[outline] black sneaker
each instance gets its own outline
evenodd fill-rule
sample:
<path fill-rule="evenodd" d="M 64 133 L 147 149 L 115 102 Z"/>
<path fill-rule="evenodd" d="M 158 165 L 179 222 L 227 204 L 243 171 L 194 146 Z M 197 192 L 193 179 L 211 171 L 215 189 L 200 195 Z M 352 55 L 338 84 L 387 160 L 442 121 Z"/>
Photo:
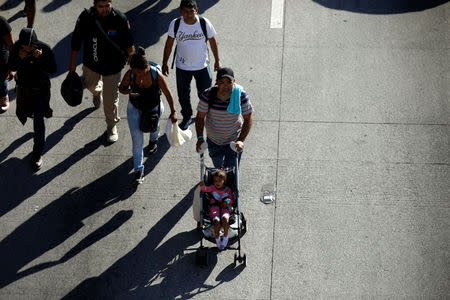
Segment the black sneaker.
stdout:
<path fill-rule="evenodd" d="M 182 122 L 178 125 L 181 130 L 186 130 L 188 129 L 190 124 L 192 123 L 192 119 L 190 118 L 183 118 Z"/>
<path fill-rule="evenodd" d="M 149 141 L 148 147 L 147 149 L 147 153 L 149 156 L 153 154 L 157 151 L 157 141 Z"/>
<path fill-rule="evenodd" d="M 138 171 L 136 172 L 135 173 L 135 179 L 133 183 L 135 187 L 136 186 L 137 186 L 143 183 L 144 179 L 144 172 L 140 172 Z"/>
<path fill-rule="evenodd" d="M 42 155 L 38 154 L 33 154 L 32 157 L 31 165 L 34 172 L 35 172 L 39 171 L 42 167 L 43 163 Z"/>

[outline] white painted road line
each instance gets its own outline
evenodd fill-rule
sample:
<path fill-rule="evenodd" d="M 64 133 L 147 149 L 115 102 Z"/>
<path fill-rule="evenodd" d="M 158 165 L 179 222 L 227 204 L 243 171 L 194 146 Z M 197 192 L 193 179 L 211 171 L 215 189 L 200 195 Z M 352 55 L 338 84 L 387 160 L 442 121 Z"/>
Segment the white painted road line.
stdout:
<path fill-rule="evenodd" d="M 284 8 L 284 4 L 285 0 L 272 0 L 271 20 L 271 28 L 282 28 L 283 26 Z"/>

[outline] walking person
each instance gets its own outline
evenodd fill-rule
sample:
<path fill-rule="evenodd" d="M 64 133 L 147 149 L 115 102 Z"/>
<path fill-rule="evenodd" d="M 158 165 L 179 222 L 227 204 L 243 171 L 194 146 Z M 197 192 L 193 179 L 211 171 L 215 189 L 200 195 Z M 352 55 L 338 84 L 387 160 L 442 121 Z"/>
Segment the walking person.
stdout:
<path fill-rule="evenodd" d="M 235 167 L 236 157 L 238 151 L 238 161 L 240 161 L 244 147 L 244 142 L 251 129 L 253 121 L 253 108 L 248 96 L 241 86 L 236 84 L 233 70 L 229 68 L 222 68 L 217 71 L 216 86 L 206 90 L 201 94 L 199 103 L 197 109 L 197 114 L 195 123 L 197 138 L 196 151 L 199 153 L 205 140 L 203 133 L 206 126 L 208 151 L 213 163 L 216 168 L 225 167 Z M 235 144 L 236 152 L 231 149 L 230 143 Z"/>
<path fill-rule="evenodd" d="M 121 93 L 129 95 L 129 100 L 127 108 L 127 116 L 130 132 L 132 139 L 132 146 L 135 176 L 134 185 L 138 185 L 142 183 L 144 179 L 143 150 L 144 140 L 144 133 L 142 128 L 143 114 L 149 113 L 154 118 L 149 118 L 151 124 L 143 124 L 149 126 L 150 133 L 148 151 L 149 155 L 153 154 L 157 149 L 157 145 L 160 129 L 159 121 L 164 109 L 163 103 L 160 99 L 161 89 L 164 94 L 169 105 L 171 112 L 169 117 L 174 124 L 177 120 L 177 115 L 172 94 L 163 75 L 155 67 L 151 66 L 145 57 L 145 51 L 142 47 L 138 47 L 137 52 L 131 56 L 130 63 L 130 69 L 125 74 L 120 84 L 119 89 Z"/>
<path fill-rule="evenodd" d="M 72 36 L 69 72 L 75 72 L 76 69 L 75 60 L 83 42 L 84 43 L 83 54 L 83 73 L 84 83 L 86 87 L 93 95 L 93 105 L 98 108 L 103 98 L 103 105 L 107 128 L 106 133 L 107 141 L 111 143 L 116 142 L 118 138 L 117 123 L 121 120 L 118 113 L 119 97 L 118 85 L 121 77 L 121 71 L 134 51 L 133 40 L 128 21 L 125 15 L 112 7 L 112 0 L 94 0 L 94 5 L 88 10 L 84 10 L 80 15 L 78 19 Z"/>
<path fill-rule="evenodd" d="M 9 100 L 7 84 L 13 77 L 13 73 L 9 70 L 7 65 L 8 61 L 9 53 L 12 49 L 14 42 L 12 30 L 6 19 L 4 17 L 0 16 L 0 72 L 0 114 L 6 112 L 9 107 Z"/>
<path fill-rule="evenodd" d="M 50 100 L 50 79 L 49 75 L 56 72 L 56 63 L 54 55 L 49 45 L 38 40 L 35 32 L 33 28 L 23 28 L 20 33 L 18 41 L 13 45 L 8 64 L 9 71 L 17 71 L 16 76 L 17 100 L 16 114 L 21 123 L 25 124 L 28 117 L 33 118 L 34 138 L 34 143 L 31 162 L 33 170 L 37 171 L 41 168 L 43 163 L 42 156 L 45 144 L 45 128 L 44 117 L 48 118 L 52 116 L 52 111 L 49 104 Z"/>
<path fill-rule="evenodd" d="M 168 60 L 170 56 L 175 38 L 177 41 L 176 50 L 176 77 L 178 98 L 181 106 L 181 112 L 183 119 L 179 126 L 182 130 L 186 130 L 190 125 L 193 112 L 192 110 L 190 94 L 192 77 L 195 77 L 198 95 L 211 86 L 212 80 L 212 76 L 210 71 L 207 50 L 207 42 L 209 41 L 215 60 L 214 71 L 217 71 L 221 66 L 216 38 L 216 32 L 212 24 L 208 19 L 198 16 L 198 8 L 195 0 L 182 0 L 180 6 L 180 11 L 181 17 L 173 20 L 169 26 L 167 39 L 165 45 L 163 58 L 162 71 L 165 76 L 169 76 Z"/>

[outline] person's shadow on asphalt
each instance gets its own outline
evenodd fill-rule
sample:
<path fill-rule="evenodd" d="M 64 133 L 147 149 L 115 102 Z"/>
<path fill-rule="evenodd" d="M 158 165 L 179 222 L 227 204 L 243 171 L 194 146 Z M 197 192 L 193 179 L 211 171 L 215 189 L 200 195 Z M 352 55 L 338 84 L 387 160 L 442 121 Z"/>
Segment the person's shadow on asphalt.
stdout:
<path fill-rule="evenodd" d="M 109 173 L 81 188 L 72 188 L 62 196 L 41 209 L 0 242 L 0 263 L 2 270 L 0 277 L 0 288 L 5 286 L 19 279 L 42 270 L 67 261 L 88 247 L 112 232 L 132 217 L 132 212 L 124 212 L 120 213 L 88 236 L 59 260 L 48 262 L 20 271 L 23 267 L 46 252 L 62 243 L 84 226 L 82 221 L 93 214 L 120 201 L 127 200 L 137 189 L 132 185 L 133 175 L 130 171 L 133 165 L 131 157 Z M 4 180 L 0 181 L 0 187 L 8 197 L 7 201 L 0 201 L 0 217 L 30 197 L 78 162 L 102 146 L 107 146 L 104 136 L 102 135 L 76 151 L 59 164 L 48 170 L 36 175 L 31 172 L 28 163 L 28 156 L 24 161 L 17 158 L 11 158 L 0 164 Z M 95 109 L 90 108 L 83 111 L 65 122 L 64 126 L 53 133 L 47 138 L 48 150 L 58 143 L 64 135 L 71 131 L 76 124 Z M 146 160 L 146 174 L 150 173 L 164 156 L 170 147 L 165 136 L 160 136 L 158 144 L 158 151 Z M 16 149 L 25 142 L 31 139 L 33 135 L 29 133 L 14 142 L 0 153 L 0 157 L 3 161 Z M 15 174 L 7 177 L 6 174 Z"/>
<path fill-rule="evenodd" d="M 214 288 L 223 283 L 231 280 L 240 274 L 243 268 L 229 266 L 218 275 L 216 285 L 212 286 L 204 284 L 217 264 L 217 254 L 211 250 L 208 267 L 202 268 L 195 266 L 195 248 L 187 249 L 199 243 L 200 236 L 196 229 L 179 233 L 169 239 L 162 244 L 161 243 L 172 229 L 191 207 L 195 188 L 194 186 L 187 195 L 182 199 L 150 229 L 146 238 L 141 241 L 137 246 L 97 277 L 86 279 L 62 299 L 109 299 L 113 298 L 132 299 L 168 299 L 181 298 L 186 299 Z"/>
<path fill-rule="evenodd" d="M 25 1 L 22 0 L 8 0 L 0 6 L 0 11 L 3 11 L 8 10 L 14 8 L 18 6 Z"/>
<path fill-rule="evenodd" d="M 81 188 L 72 188 L 63 195 L 38 211 L 0 242 L 0 264 L 2 268 L 0 275 L 0 289 L 5 286 L 25 276 L 62 262 L 66 261 L 119 227 L 131 217 L 129 212 L 122 213 L 108 222 L 99 229 L 88 236 L 58 261 L 35 267 L 30 270 L 25 269 L 19 272 L 26 265 L 46 252 L 58 246 L 84 226 L 83 220 L 96 213 L 120 201 L 128 199 L 135 191 L 131 184 L 133 178 L 129 172 L 132 167 L 132 159 L 128 159 L 112 171 L 89 184 Z M 35 193 L 37 189 L 41 188 L 81 159 L 105 143 L 102 135 L 76 152 L 59 165 L 38 176 L 32 176 L 30 171 L 17 174 L 16 168 L 24 169 L 15 159 L 4 167 L 14 170 L 21 180 L 15 178 L 14 191 L 10 190 L 8 192 L 17 204 Z M 24 182 L 32 182 L 32 184 L 25 185 Z"/>
<path fill-rule="evenodd" d="M 5 161 L 5 159 L 24 143 L 33 138 L 33 133 L 28 133 L 23 136 L 12 143 L 0 153 L 0 167 L 1 173 L 0 190 L 5 191 L 6 201 L 0 201 L 0 217 L 15 207 L 34 194 L 44 186 L 52 181 L 57 176 L 61 174 L 71 166 L 86 155 L 86 151 L 77 151 L 76 157 L 74 154 L 57 166 L 38 175 L 32 175 L 30 167 L 30 162 L 31 154 L 27 155 L 23 160 L 14 157 Z M 80 112 L 66 121 L 63 126 L 52 133 L 46 139 L 46 145 L 44 150 L 44 154 L 46 153 L 64 138 L 65 135 L 72 131 L 76 124 L 77 124 L 96 109 L 88 108 Z M 100 145 L 95 141 L 96 147 Z"/>
<path fill-rule="evenodd" d="M 135 45 L 140 45 L 146 48 L 156 44 L 164 34 L 166 34 L 171 21 L 180 16 L 179 9 L 174 9 L 169 12 L 161 12 L 172 2 L 169 0 L 148 0 L 128 11 L 124 12 L 130 22 L 131 30 L 134 39 Z M 68 71 L 67 67 L 69 64 L 69 57 L 71 46 L 71 42 L 72 32 L 59 41 L 53 48 L 53 50 L 58 67 L 56 73 L 51 76 L 55 78 Z M 203 13 L 208 9 L 216 4 L 220 0 L 198 0 L 199 14 Z M 162 58 L 162 53 L 155 54 L 150 52 L 146 58 L 157 61 L 158 56 Z M 82 55 L 80 52 L 76 61 L 76 66 L 82 63 Z M 82 12 L 82 8 L 80 11 L 75 13 L 77 17 Z M 73 27 L 75 27 L 76 18 L 73 21 Z"/>
<path fill-rule="evenodd" d="M 44 7 L 43 7 L 42 11 L 45 12 L 51 12 L 56 10 L 60 8 L 66 4 L 67 4 L 73 0 L 54 0 L 48 4 Z"/>

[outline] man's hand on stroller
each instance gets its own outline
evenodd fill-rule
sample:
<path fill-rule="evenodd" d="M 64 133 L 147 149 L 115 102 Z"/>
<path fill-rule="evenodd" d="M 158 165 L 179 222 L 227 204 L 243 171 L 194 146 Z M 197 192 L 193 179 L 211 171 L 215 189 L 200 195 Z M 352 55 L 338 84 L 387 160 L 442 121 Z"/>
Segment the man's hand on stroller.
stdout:
<path fill-rule="evenodd" d="M 203 180 L 199 182 L 199 186 L 204 186 L 205 185 Z"/>
<path fill-rule="evenodd" d="M 204 146 L 202 145 L 206 142 L 205 141 L 203 137 L 199 137 L 197 140 L 196 147 L 196 152 L 201 153 L 204 151 Z"/>
<path fill-rule="evenodd" d="M 236 141 L 236 152 L 238 152 L 238 153 L 242 151 L 244 147 L 244 142 L 240 141 Z"/>

